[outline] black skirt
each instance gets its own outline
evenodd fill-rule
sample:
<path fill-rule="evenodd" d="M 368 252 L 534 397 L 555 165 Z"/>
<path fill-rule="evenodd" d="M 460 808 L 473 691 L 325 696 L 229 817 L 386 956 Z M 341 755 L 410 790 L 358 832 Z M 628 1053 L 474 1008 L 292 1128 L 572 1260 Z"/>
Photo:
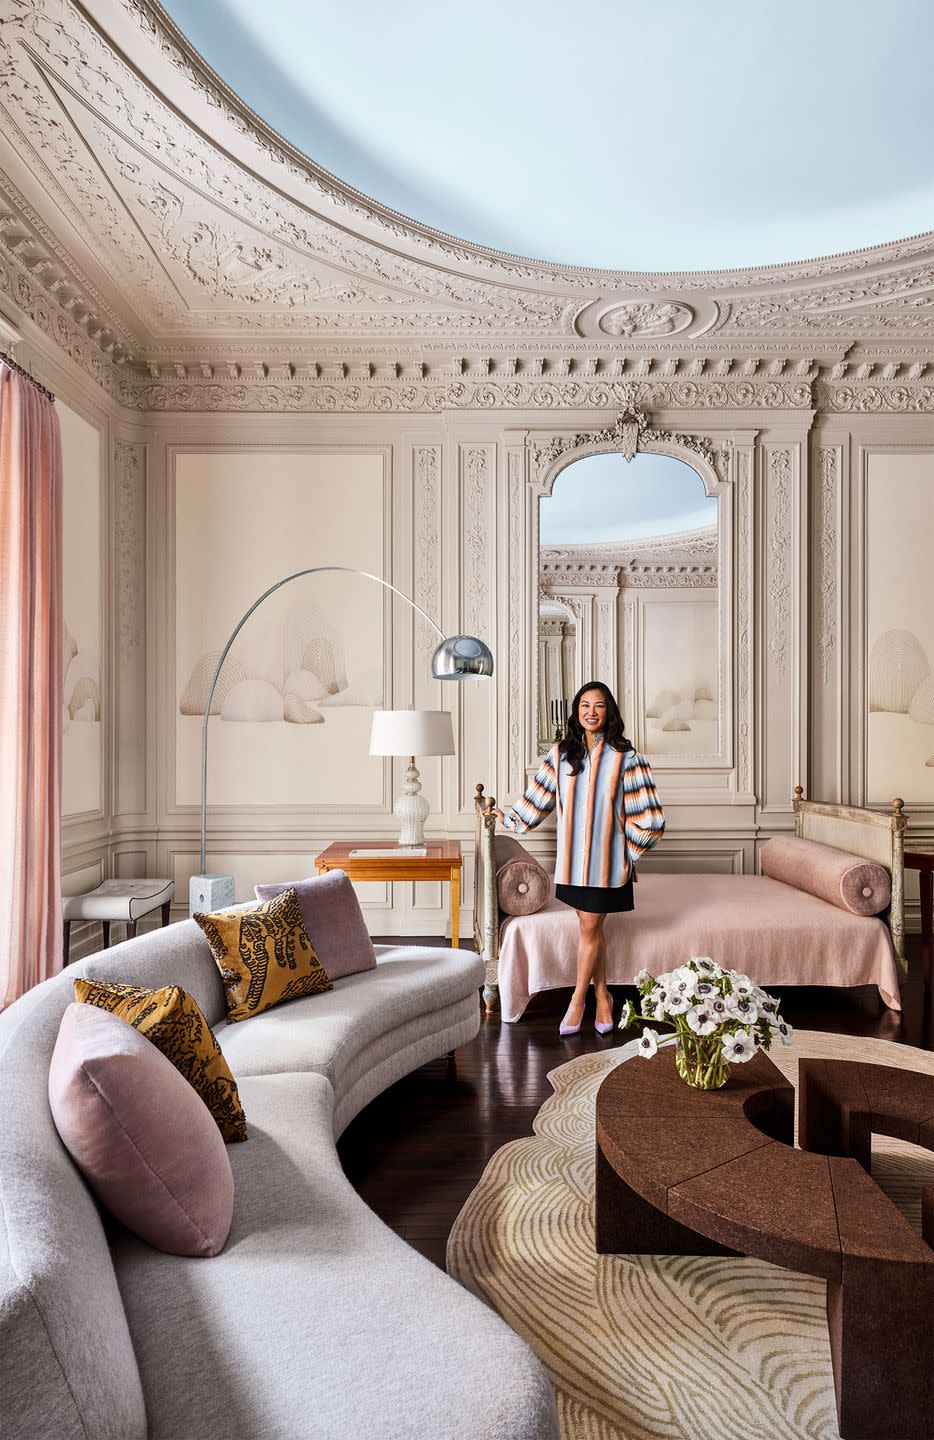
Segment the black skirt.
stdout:
<path fill-rule="evenodd" d="M 556 899 L 577 910 L 595 914 L 607 914 L 627 912 L 634 910 L 633 882 L 631 875 L 626 884 L 620 887 L 601 887 L 557 884 L 555 888 Z"/>

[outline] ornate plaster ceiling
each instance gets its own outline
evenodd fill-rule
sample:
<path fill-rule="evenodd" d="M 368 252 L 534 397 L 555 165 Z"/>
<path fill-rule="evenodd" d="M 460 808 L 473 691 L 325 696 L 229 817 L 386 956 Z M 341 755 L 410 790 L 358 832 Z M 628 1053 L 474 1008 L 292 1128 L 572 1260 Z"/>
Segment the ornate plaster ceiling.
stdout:
<path fill-rule="evenodd" d="M 627 383 L 645 383 L 645 404 L 744 408 L 809 407 L 816 399 L 837 408 L 934 409 L 934 368 L 927 361 L 934 329 L 934 235 L 808 263 L 739 271 L 672 274 L 620 273 L 536 264 L 461 243 L 382 208 L 315 166 L 262 123 L 203 63 L 152 0 L 0 0 L 0 310 L 29 316 L 125 403 L 139 408 L 420 409 L 452 406 L 614 407 Z"/>

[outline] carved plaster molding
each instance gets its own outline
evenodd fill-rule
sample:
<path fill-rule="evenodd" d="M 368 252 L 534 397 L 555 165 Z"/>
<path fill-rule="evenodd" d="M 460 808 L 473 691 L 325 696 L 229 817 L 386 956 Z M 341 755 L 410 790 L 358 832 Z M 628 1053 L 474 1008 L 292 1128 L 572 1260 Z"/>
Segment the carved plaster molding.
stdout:
<path fill-rule="evenodd" d="M 440 623 L 440 576 L 438 570 L 440 551 L 440 475 L 441 453 L 438 446 L 416 446 L 412 450 L 414 519 L 414 597 L 422 608 Z M 416 652 L 427 665 L 437 645 L 437 634 L 422 616 L 416 616 Z"/>
<path fill-rule="evenodd" d="M 637 452 L 666 454 L 687 460 L 699 472 L 708 494 L 715 493 L 717 485 L 729 477 L 731 442 L 717 447 L 708 437 L 667 431 L 651 426 L 647 412 L 638 403 L 644 391 L 653 396 L 657 405 L 659 389 L 672 387 L 638 386 L 633 382 L 619 386 L 623 408 L 613 425 L 599 431 L 554 434 L 546 439 L 535 435 L 526 442 L 530 458 L 530 479 L 542 497 L 551 494 L 558 473 L 573 460 L 596 454 L 620 453 L 630 462 Z"/>
<path fill-rule="evenodd" d="M 138 650 L 144 643 L 145 614 L 143 580 L 140 562 L 145 553 L 145 497 L 143 491 L 143 468 L 144 446 L 116 441 L 114 448 L 114 548 L 116 571 L 116 611 L 118 644 L 123 652 Z"/>
<path fill-rule="evenodd" d="M 651 275 L 540 264 L 454 240 L 376 204 L 320 169 L 270 131 L 213 75 L 161 11 L 146 0 L 9 0 L 0 38 L 0 121 L 16 175 L 0 176 L 17 213 L 0 242 L 9 299 L 129 409 L 222 412 L 625 408 L 611 388 L 622 378 L 640 384 L 638 404 L 650 410 L 809 409 L 818 376 L 818 403 L 832 410 L 934 411 L 934 375 L 928 357 L 934 330 L 934 235 L 803 263 L 735 271 Z"/>
<path fill-rule="evenodd" d="M 837 630 L 837 493 L 839 481 L 841 456 L 839 446 L 819 447 L 817 473 L 819 501 L 817 558 L 818 566 L 818 641 L 823 683 L 827 683 L 836 648 Z"/>
<path fill-rule="evenodd" d="M 752 702 L 751 680 L 752 674 L 752 589 L 750 572 L 753 563 L 752 542 L 752 477 L 753 453 L 750 446 L 742 446 L 737 453 L 736 503 L 737 525 L 737 626 L 735 639 L 737 658 L 737 780 L 739 791 L 748 792 L 752 787 L 752 756 L 751 752 Z"/>
<path fill-rule="evenodd" d="M 790 449 L 770 448 L 766 452 L 766 506 L 768 573 L 768 635 L 767 648 L 773 664 L 776 684 L 785 684 L 791 626 L 791 575 L 789 561 L 790 548 L 792 455 Z"/>
<path fill-rule="evenodd" d="M 522 776 L 522 721 L 523 709 L 521 651 L 523 628 L 521 617 L 521 572 L 519 560 L 522 543 L 523 496 L 523 455 L 520 450 L 510 449 L 507 454 L 508 497 L 509 513 L 509 565 L 508 600 L 510 621 L 509 634 L 509 680 L 511 701 L 508 727 L 508 784 L 519 784 Z"/>

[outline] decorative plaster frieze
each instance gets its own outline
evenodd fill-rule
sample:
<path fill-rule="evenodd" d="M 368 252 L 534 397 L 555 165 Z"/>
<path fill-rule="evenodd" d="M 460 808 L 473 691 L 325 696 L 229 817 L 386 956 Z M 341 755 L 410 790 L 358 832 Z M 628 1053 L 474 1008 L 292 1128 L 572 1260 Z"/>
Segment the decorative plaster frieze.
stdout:
<path fill-rule="evenodd" d="M 928 384 L 923 385 L 898 383 L 889 385 L 851 383 L 844 386 L 822 382 L 815 387 L 815 398 L 818 409 L 823 412 L 862 413 L 934 413 L 934 385 Z"/>

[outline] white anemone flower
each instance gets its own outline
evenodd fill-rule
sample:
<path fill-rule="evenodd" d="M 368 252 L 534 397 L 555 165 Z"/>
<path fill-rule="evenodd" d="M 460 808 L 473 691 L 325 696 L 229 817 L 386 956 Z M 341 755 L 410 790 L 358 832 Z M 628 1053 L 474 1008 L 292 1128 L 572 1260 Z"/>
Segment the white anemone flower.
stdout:
<path fill-rule="evenodd" d="M 784 1020 L 778 1017 L 774 1019 L 769 1017 L 769 1028 L 772 1035 L 780 1035 L 783 1045 L 788 1046 L 793 1045 L 793 1028 Z"/>
<path fill-rule="evenodd" d="M 702 1005 L 696 1005 L 686 1013 L 687 1024 L 696 1035 L 703 1036 L 709 1035 L 718 1028 L 718 1023 L 708 1008 Z"/>
<path fill-rule="evenodd" d="M 624 1030 L 628 1028 L 633 1023 L 634 1015 L 634 1008 L 631 1001 L 626 1001 L 623 1006 L 618 1026 L 619 1029 Z"/>
<path fill-rule="evenodd" d="M 638 986 L 645 983 L 653 978 L 645 968 L 641 968 L 634 977 L 633 982 L 636 986 Z"/>
<path fill-rule="evenodd" d="M 694 993 L 698 980 L 698 973 L 688 965 L 677 968 L 668 976 L 667 987 L 670 993 L 681 993 L 689 996 Z"/>
<path fill-rule="evenodd" d="M 718 989 L 712 982 L 704 980 L 698 980 L 694 989 L 693 996 L 695 1003 L 699 1001 L 705 1001 L 714 995 L 719 993 Z"/>
<path fill-rule="evenodd" d="M 690 963 L 698 973 L 704 976 L 718 978 L 723 972 L 720 966 L 710 957 L 692 957 Z"/>
<path fill-rule="evenodd" d="M 646 1027 L 643 1030 L 642 1036 L 638 1042 L 637 1050 L 639 1055 L 645 1058 L 651 1058 L 657 1053 L 658 1045 L 658 1033 Z"/>
<path fill-rule="evenodd" d="M 754 1039 L 750 1031 L 740 1030 L 727 1037 L 722 1048 L 722 1056 L 725 1061 L 735 1064 L 746 1063 L 753 1057 L 756 1048 Z"/>
<path fill-rule="evenodd" d="M 692 999 L 686 992 L 675 991 L 668 994 L 666 998 L 665 1013 L 673 1016 L 684 1014 L 692 1007 Z"/>
<path fill-rule="evenodd" d="M 740 973 L 734 973 L 731 977 L 733 994 L 747 997 L 751 997 L 757 988 L 748 976 Z"/>
<path fill-rule="evenodd" d="M 758 1008 L 751 998 L 741 993 L 734 993 L 724 998 L 727 1010 L 731 1017 L 739 1020 L 749 1026 L 753 1025 L 759 1017 L 759 1012 Z"/>
<path fill-rule="evenodd" d="M 729 1011 L 726 997 L 717 993 L 713 996 L 708 998 L 705 1002 L 706 1006 L 716 1018 L 718 1023 L 722 1023 L 733 1018 Z"/>

